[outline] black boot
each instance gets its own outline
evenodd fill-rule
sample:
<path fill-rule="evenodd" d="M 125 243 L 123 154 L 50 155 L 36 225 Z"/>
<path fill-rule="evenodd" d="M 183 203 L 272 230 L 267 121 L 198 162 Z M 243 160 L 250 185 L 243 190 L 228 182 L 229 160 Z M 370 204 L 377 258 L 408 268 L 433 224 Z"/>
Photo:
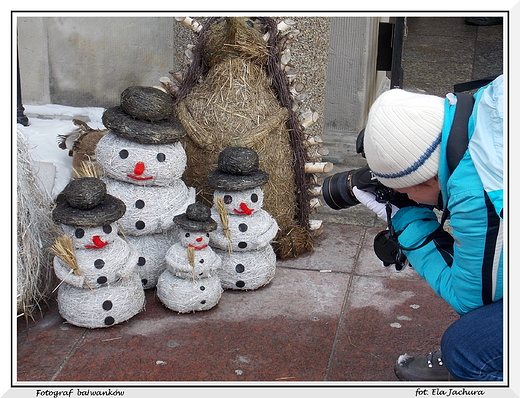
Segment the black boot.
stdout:
<path fill-rule="evenodd" d="M 454 379 L 443 364 L 441 350 L 439 350 L 422 357 L 412 357 L 406 354 L 400 356 L 394 367 L 395 374 L 399 380 L 406 381 L 449 381 Z"/>

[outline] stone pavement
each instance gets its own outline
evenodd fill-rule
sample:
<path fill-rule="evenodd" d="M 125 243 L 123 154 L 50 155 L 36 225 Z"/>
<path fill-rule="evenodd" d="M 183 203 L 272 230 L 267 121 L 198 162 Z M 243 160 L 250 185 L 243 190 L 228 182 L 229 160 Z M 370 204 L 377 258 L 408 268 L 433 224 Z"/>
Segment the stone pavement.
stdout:
<path fill-rule="evenodd" d="M 22 381 L 341 381 L 396 381 L 392 366 L 400 354 L 418 355 L 437 348 L 443 331 L 458 317 L 410 268 L 399 273 L 383 268 L 371 250 L 372 239 L 380 228 L 330 223 L 316 242 L 314 253 L 279 263 L 276 276 L 270 284 L 256 291 L 244 292 L 225 291 L 217 306 L 206 312 L 180 315 L 169 310 L 158 301 L 153 290 L 146 293 L 146 309 L 125 323 L 105 329 L 88 330 L 65 323 L 54 306 L 42 319 L 34 323 L 19 319 L 17 380 Z"/>

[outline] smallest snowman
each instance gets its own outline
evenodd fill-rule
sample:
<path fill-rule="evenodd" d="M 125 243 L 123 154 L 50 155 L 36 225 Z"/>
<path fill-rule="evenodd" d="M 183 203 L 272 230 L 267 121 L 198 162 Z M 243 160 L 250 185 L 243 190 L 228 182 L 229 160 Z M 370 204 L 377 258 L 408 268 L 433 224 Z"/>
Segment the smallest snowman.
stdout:
<path fill-rule="evenodd" d="M 174 220 L 179 230 L 179 242 L 175 243 L 167 252 L 165 257 L 166 269 L 159 277 L 157 284 L 157 295 L 161 302 L 171 310 L 183 313 L 208 310 L 217 305 L 223 291 L 216 271 L 221 265 L 221 259 L 215 253 L 209 245 L 209 233 L 217 228 L 217 224 L 211 217 L 211 210 L 203 204 L 196 202 L 187 207 L 186 213 L 175 216 Z"/>
<path fill-rule="evenodd" d="M 267 173 L 259 169 L 259 158 L 257 152 L 247 147 L 230 147 L 223 150 L 218 156 L 218 168 L 208 176 L 208 185 L 214 189 L 214 205 L 212 209 L 212 214 L 218 221 L 218 228 L 210 234 L 210 244 L 222 259 L 222 268 L 218 271 L 224 289 L 245 290 L 253 290 L 268 284 L 274 276 L 276 265 L 276 256 L 271 243 L 278 231 L 278 225 L 274 218 L 262 208 L 264 195 L 261 187 L 270 179 Z"/>
<path fill-rule="evenodd" d="M 58 304 L 59 312 L 66 321 L 77 326 L 89 328 L 108 327 L 128 320 L 143 309 L 145 301 L 144 290 L 137 272 L 138 255 L 136 250 L 119 236 L 116 223 L 125 213 L 126 207 L 121 200 L 107 193 L 105 183 L 96 178 L 86 177 L 71 181 L 56 199 L 57 204 L 52 213 L 54 221 L 60 225 L 65 235 L 61 242 L 70 242 L 64 246 L 67 250 L 56 253 L 54 260 L 55 275 L 61 280 L 58 292 Z"/>

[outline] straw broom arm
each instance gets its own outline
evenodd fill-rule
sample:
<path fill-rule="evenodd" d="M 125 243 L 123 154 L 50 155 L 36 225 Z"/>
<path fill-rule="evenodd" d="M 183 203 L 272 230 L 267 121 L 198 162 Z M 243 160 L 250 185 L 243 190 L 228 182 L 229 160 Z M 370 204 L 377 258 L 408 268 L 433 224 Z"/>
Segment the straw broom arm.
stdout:
<path fill-rule="evenodd" d="M 184 102 L 180 102 L 177 106 L 177 112 L 179 119 L 183 121 L 183 125 L 186 130 L 189 137 L 197 146 L 206 150 L 210 151 L 215 150 L 216 145 L 215 141 L 211 136 L 210 132 L 207 130 L 195 120 L 186 106 Z"/>
<path fill-rule="evenodd" d="M 80 288 L 84 288 L 85 279 L 83 275 L 78 275 L 71 271 L 71 267 L 66 264 L 60 259 L 56 255 L 53 262 L 55 274 L 60 280 L 64 281 L 69 284 Z"/>
<path fill-rule="evenodd" d="M 255 128 L 245 133 L 240 143 L 244 146 L 250 147 L 263 139 L 277 127 L 285 123 L 288 117 L 288 109 L 281 107 L 277 113 L 271 116 L 262 123 Z"/>

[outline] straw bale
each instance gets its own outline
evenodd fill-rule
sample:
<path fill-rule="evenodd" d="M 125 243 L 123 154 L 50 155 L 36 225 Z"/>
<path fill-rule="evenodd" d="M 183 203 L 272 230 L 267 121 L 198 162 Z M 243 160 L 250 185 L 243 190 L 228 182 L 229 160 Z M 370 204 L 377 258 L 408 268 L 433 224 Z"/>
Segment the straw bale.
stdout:
<path fill-rule="evenodd" d="M 50 195 L 44 191 L 36 173 L 36 167 L 29 151 L 28 143 L 22 133 L 17 132 L 17 167 L 16 190 L 17 198 L 16 202 L 17 244 L 16 252 L 17 294 L 16 300 L 17 314 L 23 314 L 26 318 L 32 318 L 34 313 L 41 308 L 49 299 L 56 281 L 52 265 L 52 255 L 49 250 L 56 238 L 60 235 L 60 231 L 52 220 L 51 213 L 53 203 Z"/>
<path fill-rule="evenodd" d="M 295 216 L 295 187 L 292 155 L 288 133 L 285 127 L 287 111 L 279 105 L 275 96 L 269 88 L 266 73 L 261 67 L 237 58 L 216 66 L 204 82 L 195 87 L 184 103 L 180 104 L 178 108 L 179 116 L 189 134 L 184 143 L 188 158 L 187 167 L 183 179 L 190 186 L 196 187 L 203 202 L 210 205 L 212 192 L 206 181 L 209 173 L 217 168 L 219 151 L 230 146 L 247 146 L 257 151 L 260 161 L 259 168 L 269 174 L 269 180 L 263 187 L 266 196 L 265 209 L 274 216 L 281 226 L 293 225 Z M 231 74 L 228 69 L 235 69 Z"/>
<path fill-rule="evenodd" d="M 276 269 L 276 255 L 272 246 L 269 245 L 264 248 L 259 250 L 236 252 L 230 252 L 226 250 L 215 249 L 215 252 L 222 258 L 222 266 L 217 271 L 220 280 L 224 289 L 242 290 L 255 290 L 267 284 L 274 278 Z"/>
<path fill-rule="evenodd" d="M 199 279 L 186 279 L 175 276 L 167 269 L 160 276 L 157 285 L 157 295 L 160 300 L 167 308 L 180 313 L 185 313 L 208 310 L 217 305 L 223 291 L 220 281 L 218 277 L 210 277 Z"/>
<path fill-rule="evenodd" d="M 79 327 L 94 328 L 102 328 L 111 326 L 126 321 L 138 313 L 143 309 L 145 301 L 144 291 L 137 274 L 133 273 L 127 278 L 121 279 L 114 283 L 105 285 L 95 289 L 79 288 L 66 283 L 61 284 L 58 291 L 58 307 L 60 315 L 68 322 Z"/>
<path fill-rule="evenodd" d="M 270 42 L 269 47 L 258 38 L 258 32 L 243 21 L 231 19 L 224 19 L 232 22 L 229 32 L 223 31 L 219 20 L 210 19 L 201 32 L 194 52 L 196 57 L 186 78 L 182 83 L 177 101 L 177 113 L 188 134 L 183 141 L 188 157 L 188 161 L 184 179 L 189 186 L 196 187 L 199 201 L 211 206 L 212 189 L 207 185 L 206 178 L 217 167 L 218 153 L 225 148 L 232 146 L 245 146 L 256 150 L 260 159 L 260 168 L 269 174 L 269 182 L 263 187 L 266 194 L 265 208 L 276 220 L 280 227 L 280 235 L 301 232 L 295 224 L 307 229 L 309 204 L 304 187 L 306 179 L 303 169 L 304 153 L 293 150 L 302 142 L 301 134 L 293 128 L 295 116 L 291 114 L 290 103 L 282 104 L 270 84 L 274 79 L 279 86 L 288 84 L 279 75 L 267 74 L 267 69 L 274 69 L 283 74 L 279 68 L 265 65 L 273 59 L 273 55 L 265 56 L 270 47 L 276 52 L 276 43 Z M 309 241 L 301 247 L 293 250 L 298 253 L 309 250 Z M 198 64 L 211 66 L 206 72 Z M 203 61 L 197 58 L 197 51 L 202 53 Z M 304 241 L 311 235 L 305 234 Z M 260 52 L 260 42 L 263 48 Z"/>

